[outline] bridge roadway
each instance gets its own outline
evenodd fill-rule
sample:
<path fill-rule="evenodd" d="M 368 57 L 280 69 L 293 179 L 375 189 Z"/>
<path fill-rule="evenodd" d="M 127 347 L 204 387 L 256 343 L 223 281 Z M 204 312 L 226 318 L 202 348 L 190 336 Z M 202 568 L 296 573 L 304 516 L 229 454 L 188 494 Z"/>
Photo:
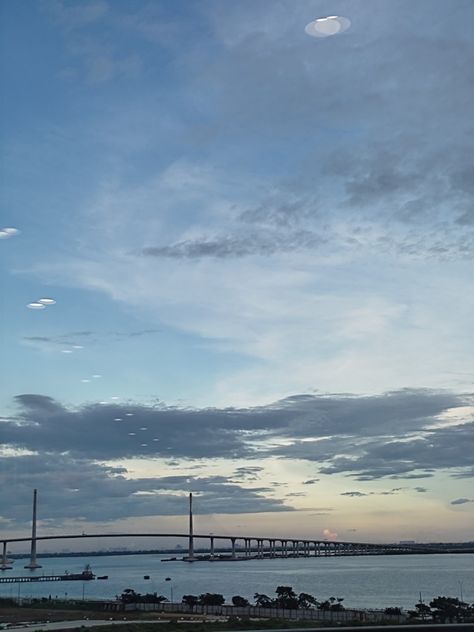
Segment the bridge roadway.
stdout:
<path fill-rule="evenodd" d="M 0 539 L 3 546 L 3 551 L 0 563 L 0 570 L 7 570 L 9 562 L 7 555 L 7 546 L 12 543 L 31 542 L 35 544 L 29 568 L 39 567 L 36 561 L 36 542 L 42 541 L 103 538 L 170 538 L 187 539 L 189 543 L 189 553 L 182 559 L 191 563 L 204 557 L 194 554 L 194 540 L 209 540 L 209 554 L 204 559 L 218 560 L 219 556 L 215 553 L 215 541 L 225 541 L 230 542 L 230 555 L 225 558 L 235 560 L 270 557 L 327 556 L 352 555 L 369 555 L 389 553 L 414 553 L 427 552 L 418 546 L 321 540 L 232 535 L 202 534 L 148 532 L 146 533 L 92 533 L 53 535 Z M 237 547 L 238 541 L 243 542 L 243 546 Z"/>

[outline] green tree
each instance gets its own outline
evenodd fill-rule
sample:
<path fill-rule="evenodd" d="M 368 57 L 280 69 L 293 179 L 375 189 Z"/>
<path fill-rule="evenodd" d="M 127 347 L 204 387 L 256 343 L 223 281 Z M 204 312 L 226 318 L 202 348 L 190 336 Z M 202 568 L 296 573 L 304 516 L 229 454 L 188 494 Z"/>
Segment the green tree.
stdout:
<path fill-rule="evenodd" d="M 198 597 L 194 595 L 183 595 L 182 599 L 182 603 L 188 606 L 189 607 L 193 607 L 197 605 L 199 601 Z"/>
<path fill-rule="evenodd" d="M 401 608 L 399 607 L 387 607 L 386 609 L 385 607 L 384 613 L 388 615 L 401 615 Z"/>
<path fill-rule="evenodd" d="M 145 603 L 161 603 L 169 600 L 165 596 L 161 595 L 158 595 L 155 591 L 155 593 L 148 593 L 144 595 L 139 595 L 139 601 Z"/>
<path fill-rule="evenodd" d="M 225 604 L 225 599 L 222 594 L 208 593 L 204 593 L 199 596 L 199 604 L 209 606 L 217 606 Z"/>
<path fill-rule="evenodd" d="M 278 607 L 288 609 L 298 609 L 298 599 L 296 594 L 291 586 L 278 586 L 276 589 L 277 598 L 275 600 L 275 605 Z"/>
<path fill-rule="evenodd" d="M 422 602 L 420 602 L 415 605 L 415 610 L 407 611 L 410 618 L 420 619 L 424 622 L 427 618 L 431 618 L 432 613 L 430 607 Z"/>
<path fill-rule="evenodd" d="M 461 622 L 474 614 L 474 610 L 465 602 L 461 602 L 458 598 L 446 597 L 441 597 L 439 596 L 430 602 L 430 606 L 432 609 L 432 615 L 434 620 L 438 622 L 444 623 L 447 621 L 452 622 Z"/>
<path fill-rule="evenodd" d="M 315 597 L 307 593 L 302 592 L 298 596 L 297 601 L 298 599 L 298 608 L 305 609 L 309 609 L 314 607 L 318 605 L 318 603 Z"/>
<path fill-rule="evenodd" d="M 249 601 L 245 598 L 238 595 L 232 597 L 232 604 L 237 607 L 245 607 L 249 605 Z"/>
<path fill-rule="evenodd" d="M 273 606 L 273 600 L 268 596 L 264 594 L 259 593 L 255 593 L 254 595 L 255 605 L 259 607 L 267 608 Z"/>
<path fill-rule="evenodd" d="M 133 589 L 127 588 L 122 593 L 119 598 L 122 603 L 137 603 L 141 594 L 137 593 Z"/>
<path fill-rule="evenodd" d="M 341 604 L 344 598 L 335 598 L 333 596 L 323 602 L 319 603 L 318 609 L 323 610 L 339 611 L 343 611 L 345 607 Z"/>

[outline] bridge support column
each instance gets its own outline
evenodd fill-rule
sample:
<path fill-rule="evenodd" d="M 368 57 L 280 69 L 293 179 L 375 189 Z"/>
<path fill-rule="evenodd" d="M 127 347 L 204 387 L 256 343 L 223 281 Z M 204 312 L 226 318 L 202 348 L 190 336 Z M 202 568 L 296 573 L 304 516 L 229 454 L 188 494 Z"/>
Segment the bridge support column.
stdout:
<path fill-rule="evenodd" d="M 276 541 L 274 540 L 269 540 L 270 555 L 271 559 L 275 557 Z"/>
<path fill-rule="evenodd" d="M 189 525 L 188 548 L 188 554 L 187 558 L 183 558 L 187 561 L 191 562 L 195 561 L 194 550 L 193 522 L 192 501 L 192 492 L 189 495 Z"/>
<path fill-rule="evenodd" d="M 30 563 L 23 568 L 33 570 L 42 567 L 37 563 L 36 554 L 36 543 L 37 545 L 36 536 L 37 508 L 37 491 L 38 490 L 34 489 L 33 498 L 33 505 L 32 528 L 31 550 L 30 557 Z"/>
<path fill-rule="evenodd" d="M 231 538 L 231 555 L 232 559 L 235 559 L 236 557 L 236 538 L 234 537 Z"/>
<path fill-rule="evenodd" d="M 214 541 L 214 537 L 211 536 L 210 539 L 210 556 L 211 560 L 213 560 L 215 556 Z"/>
<path fill-rule="evenodd" d="M 8 564 L 10 563 L 7 557 L 7 541 L 3 541 L 3 549 L 1 561 L 0 566 L 0 570 L 7 570 L 13 568 Z"/>

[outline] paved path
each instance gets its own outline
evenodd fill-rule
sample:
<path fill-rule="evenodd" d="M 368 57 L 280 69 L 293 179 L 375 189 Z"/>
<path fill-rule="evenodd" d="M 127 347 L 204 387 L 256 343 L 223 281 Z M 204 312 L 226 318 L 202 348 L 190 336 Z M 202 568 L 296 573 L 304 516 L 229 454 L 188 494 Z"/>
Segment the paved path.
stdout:
<path fill-rule="evenodd" d="M 27 632 L 50 631 L 69 630 L 94 627 L 116 625 L 122 625 L 131 623 L 146 624 L 166 624 L 175 621 L 180 623 L 196 623 L 196 620 L 177 619 L 145 619 L 133 620 L 129 619 L 125 620 L 116 619 L 112 620 L 106 620 L 80 619 L 78 620 L 71 620 L 60 622 L 20 624 L 14 624 L 0 623 L 0 630 L 15 632 Z M 222 619 L 210 617 L 206 621 L 200 620 L 199 623 L 207 622 L 209 623 L 222 622 Z"/>
<path fill-rule="evenodd" d="M 13 632 L 29 632 L 71 630 L 82 628 L 116 625 L 121 625 L 129 623 L 143 623 L 163 624 L 170 623 L 170 620 L 146 620 L 142 619 L 138 620 L 91 620 L 81 619 L 82 620 L 46 623 L 35 623 L 27 625 L 18 625 L 6 626 L 6 624 L 1 624 L 0 629 L 9 630 Z M 466 623 L 464 624 L 419 624 L 413 625 L 409 624 L 378 626 L 379 625 L 365 626 L 337 627 L 338 632 L 411 632 L 430 631 L 434 630 L 442 632 L 474 632 L 474 623 Z M 321 632 L 325 627 L 307 628 L 295 628 L 273 629 L 270 632 Z M 262 632 L 262 629 L 246 630 L 239 629 L 237 632 Z M 196 623 L 196 620 L 180 620 L 179 623 Z M 228 629 L 221 632 L 231 632 Z"/>
<path fill-rule="evenodd" d="M 116 624 L 137 623 L 142 623 L 144 620 L 102 620 L 81 619 L 69 621 L 44 623 L 35 623 L 14 625 L 0 624 L 0 629 L 16 632 L 24 631 L 33 632 L 41 630 L 48 630 L 53 631 L 58 630 L 75 629 L 83 627 L 90 627 L 112 625 Z M 158 623 L 168 621 L 159 621 L 155 621 Z"/>
<path fill-rule="evenodd" d="M 322 630 L 338 630 L 338 632 L 417 632 L 421 631 L 460 632 L 474 632 L 474 623 L 456 624 L 409 624 L 389 625 L 349 626 L 343 627 L 331 625 L 331 627 L 299 628 L 294 628 L 270 629 L 269 632 L 322 632 Z M 233 632 L 265 632 L 262 628 L 250 630 L 240 629 Z M 216 632 L 232 632 L 230 629 Z"/>

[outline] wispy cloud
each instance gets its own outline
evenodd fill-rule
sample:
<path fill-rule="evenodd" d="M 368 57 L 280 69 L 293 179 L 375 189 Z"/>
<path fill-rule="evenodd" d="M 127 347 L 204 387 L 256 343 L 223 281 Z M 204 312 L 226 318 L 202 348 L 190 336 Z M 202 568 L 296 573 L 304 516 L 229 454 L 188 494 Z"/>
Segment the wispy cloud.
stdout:
<path fill-rule="evenodd" d="M 454 500 L 453 500 L 449 503 L 452 505 L 461 505 L 469 503 L 474 503 L 474 500 L 466 498 L 459 498 Z"/>

